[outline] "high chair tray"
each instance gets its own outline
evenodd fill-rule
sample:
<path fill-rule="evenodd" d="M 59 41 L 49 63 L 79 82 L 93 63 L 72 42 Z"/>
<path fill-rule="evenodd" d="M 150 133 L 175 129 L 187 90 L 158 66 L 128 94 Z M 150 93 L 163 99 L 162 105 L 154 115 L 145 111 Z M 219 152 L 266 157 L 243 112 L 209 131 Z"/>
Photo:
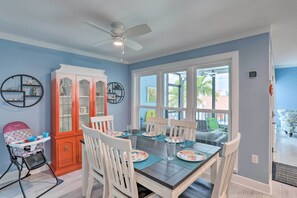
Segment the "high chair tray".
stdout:
<path fill-rule="evenodd" d="M 39 136 L 37 137 L 41 139 L 34 141 L 30 142 L 26 142 L 22 141 L 14 142 L 10 143 L 9 146 L 17 148 L 21 148 L 21 149 L 27 146 L 37 145 L 37 144 L 45 142 L 51 139 L 50 138 L 50 137 L 43 138 L 42 136 Z"/>

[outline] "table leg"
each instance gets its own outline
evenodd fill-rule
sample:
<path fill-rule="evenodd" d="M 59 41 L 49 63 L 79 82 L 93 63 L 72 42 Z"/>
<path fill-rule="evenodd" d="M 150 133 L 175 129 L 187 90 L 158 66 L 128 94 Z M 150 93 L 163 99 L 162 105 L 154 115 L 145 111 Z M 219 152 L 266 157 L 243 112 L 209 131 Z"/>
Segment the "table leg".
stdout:
<path fill-rule="evenodd" d="M 169 189 L 166 188 L 162 191 L 164 191 L 162 198 L 178 198 L 178 197 L 177 193 Z"/>
<path fill-rule="evenodd" d="M 85 146 L 86 145 L 82 144 L 82 196 L 86 197 L 86 193 L 88 184 L 88 182 L 89 166 L 87 158 L 86 149 L 85 151 Z"/>
<path fill-rule="evenodd" d="M 216 159 L 215 163 L 212 164 L 210 168 L 210 172 L 211 176 L 210 174 L 211 178 L 211 181 L 214 185 L 216 178 L 217 174 L 217 170 L 218 166 L 217 166 L 219 158 L 219 154 L 216 154 L 215 159 Z"/>

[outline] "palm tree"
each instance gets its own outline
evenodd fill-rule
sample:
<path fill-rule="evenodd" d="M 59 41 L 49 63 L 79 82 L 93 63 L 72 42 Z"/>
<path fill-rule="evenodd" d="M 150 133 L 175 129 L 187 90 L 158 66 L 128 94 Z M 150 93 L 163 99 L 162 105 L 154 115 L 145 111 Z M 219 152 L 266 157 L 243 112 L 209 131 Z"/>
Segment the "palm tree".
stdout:
<path fill-rule="evenodd" d="M 197 105 L 203 103 L 202 98 L 204 96 L 211 96 L 212 94 L 212 80 L 206 77 L 209 77 L 205 75 L 201 76 L 198 76 L 197 79 Z"/>
<path fill-rule="evenodd" d="M 211 96 L 212 94 L 212 80 L 206 77 L 209 77 L 205 75 L 202 76 L 197 76 L 197 104 L 202 104 L 202 97 L 205 96 Z M 169 106 L 172 107 L 178 107 L 178 100 L 179 102 L 178 93 L 178 88 L 176 87 L 174 88 L 169 90 L 169 97 L 168 95 L 169 102 Z M 186 81 L 184 81 L 182 86 L 184 87 L 184 93 L 182 94 L 184 98 L 184 102 L 186 102 L 186 90 L 187 86 L 186 85 Z M 218 92 L 216 95 L 217 98 L 218 94 Z M 176 84 L 178 83 L 177 81 Z"/>

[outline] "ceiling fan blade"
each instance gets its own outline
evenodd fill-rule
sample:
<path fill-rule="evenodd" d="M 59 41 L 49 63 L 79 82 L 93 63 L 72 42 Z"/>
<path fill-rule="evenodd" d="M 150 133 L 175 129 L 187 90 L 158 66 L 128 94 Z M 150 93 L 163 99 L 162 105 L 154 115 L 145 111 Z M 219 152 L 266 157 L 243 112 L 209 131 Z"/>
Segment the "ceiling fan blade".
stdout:
<path fill-rule="evenodd" d="M 106 39 L 108 40 L 104 40 L 97 43 L 93 45 L 93 47 L 97 47 L 111 42 L 113 40 L 111 39 Z"/>
<path fill-rule="evenodd" d="M 136 51 L 138 51 L 142 49 L 143 47 L 143 46 L 136 42 L 129 39 L 126 39 L 125 41 L 125 45 L 130 48 Z"/>
<path fill-rule="evenodd" d="M 125 31 L 127 36 L 138 36 L 146 34 L 152 31 L 150 27 L 146 24 L 140 24 L 142 25 L 138 25 L 130 28 Z"/>
<path fill-rule="evenodd" d="M 97 24 L 87 21 L 84 21 L 84 23 L 101 31 L 107 33 L 111 35 L 112 35 L 114 34 L 110 31 L 97 25 Z"/>

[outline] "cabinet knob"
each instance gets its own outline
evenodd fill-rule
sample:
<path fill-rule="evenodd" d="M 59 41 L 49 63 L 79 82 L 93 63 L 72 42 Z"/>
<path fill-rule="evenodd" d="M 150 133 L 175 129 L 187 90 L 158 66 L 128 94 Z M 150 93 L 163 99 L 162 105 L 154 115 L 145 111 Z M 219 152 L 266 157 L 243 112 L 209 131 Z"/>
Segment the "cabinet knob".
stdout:
<path fill-rule="evenodd" d="M 68 145 L 67 147 L 66 145 L 64 148 L 64 151 L 68 151 L 69 149 Z"/>

